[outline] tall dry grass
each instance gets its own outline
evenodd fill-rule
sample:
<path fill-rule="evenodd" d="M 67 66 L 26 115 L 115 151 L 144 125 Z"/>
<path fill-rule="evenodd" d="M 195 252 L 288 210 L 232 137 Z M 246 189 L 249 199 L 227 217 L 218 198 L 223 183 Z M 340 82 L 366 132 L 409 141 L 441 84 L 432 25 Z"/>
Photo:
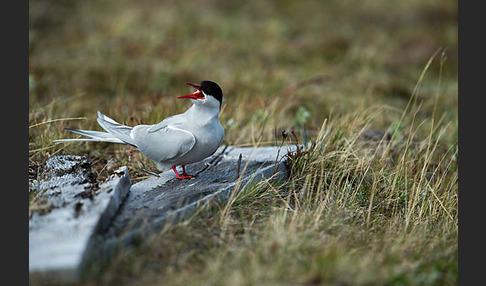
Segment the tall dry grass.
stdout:
<path fill-rule="evenodd" d="M 398 117 L 400 129 L 395 121 L 384 133 L 370 128 L 388 107 L 376 106 L 324 121 L 317 133 L 300 152 L 288 152 L 291 175 L 288 181 L 276 183 L 269 180 L 250 183 L 236 190 L 226 203 L 214 206 L 209 210 L 204 206 L 185 222 L 169 227 L 149 239 L 138 248 L 124 251 L 102 269 L 101 282 L 156 285 L 160 283 L 171 285 L 252 285 L 261 284 L 388 285 L 392 284 L 419 285 L 455 285 L 457 281 L 458 197 L 457 141 L 451 141 L 446 131 L 457 126 L 452 122 L 441 122 L 441 126 L 436 126 L 432 118 L 418 122 L 415 116 L 424 107 L 412 98 L 408 106 Z M 297 144 L 298 135 L 285 138 L 281 152 L 287 152 L 286 146 Z"/>

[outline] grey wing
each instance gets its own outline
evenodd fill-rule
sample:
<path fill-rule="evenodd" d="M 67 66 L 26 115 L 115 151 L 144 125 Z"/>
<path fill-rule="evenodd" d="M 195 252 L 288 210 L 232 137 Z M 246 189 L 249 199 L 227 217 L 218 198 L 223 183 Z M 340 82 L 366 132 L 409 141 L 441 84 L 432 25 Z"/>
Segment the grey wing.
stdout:
<path fill-rule="evenodd" d="M 178 128 L 167 126 L 159 127 L 155 132 L 153 127 L 158 125 L 138 125 L 133 128 L 131 135 L 139 150 L 147 157 L 157 162 L 162 162 L 174 160 L 182 156 L 191 150 L 194 146 L 196 142 L 195 136 L 191 132 Z"/>
<path fill-rule="evenodd" d="M 162 121 L 157 124 L 151 125 L 149 129 L 148 128 L 148 132 L 157 132 L 157 131 L 165 128 L 169 125 L 177 127 L 180 123 L 182 123 L 180 117 L 181 113 L 177 115 L 169 116 Z"/>

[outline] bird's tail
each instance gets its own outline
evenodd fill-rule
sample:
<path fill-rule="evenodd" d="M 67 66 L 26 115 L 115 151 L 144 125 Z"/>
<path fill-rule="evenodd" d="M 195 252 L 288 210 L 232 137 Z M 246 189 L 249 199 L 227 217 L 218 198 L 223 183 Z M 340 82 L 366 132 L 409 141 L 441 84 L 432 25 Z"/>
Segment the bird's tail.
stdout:
<path fill-rule="evenodd" d="M 98 117 L 97 121 L 101 127 L 107 131 L 107 132 L 87 130 L 81 130 L 65 128 L 65 130 L 88 137 L 88 138 L 63 139 L 53 140 L 57 142 L 90 141 L 115 143 L 133 145 L 131 146 L 137 147 L 130 135 L 132 127 L 126 126 L 121 124 L 106 116 L 98 111 Z"/>

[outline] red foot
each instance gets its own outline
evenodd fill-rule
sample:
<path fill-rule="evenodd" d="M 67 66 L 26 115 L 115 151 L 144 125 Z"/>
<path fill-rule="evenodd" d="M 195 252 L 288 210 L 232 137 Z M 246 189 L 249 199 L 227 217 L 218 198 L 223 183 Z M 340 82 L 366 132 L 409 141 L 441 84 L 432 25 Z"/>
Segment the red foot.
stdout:
<path fill-rule="evenodd" d="M 185 166 L 183 164 L 182 167 L 183 169 L 182 176 L 177 172 L 175 164 L 174 166 L 173 164 L 172 168 L 176 175 L 176 178 L 179 179 L 190 179 L 196 177 L 196 175 L 191 175 L 187 174 L 185 170 Z"/>

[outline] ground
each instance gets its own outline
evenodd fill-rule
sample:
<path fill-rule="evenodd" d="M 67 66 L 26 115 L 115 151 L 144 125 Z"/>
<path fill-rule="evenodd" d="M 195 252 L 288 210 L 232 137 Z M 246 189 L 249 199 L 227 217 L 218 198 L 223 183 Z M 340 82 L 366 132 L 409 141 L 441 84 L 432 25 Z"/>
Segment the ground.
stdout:
<path fill-rule="evenodd" d="M 300 154 L 291 154 L 292 176 L 286 184 L 249 186 L 232 202 L 215 209 L 211 216 L 201 214 L 152 238 L 135 249 L 121 253 L 113 260 L 95 268 L 84 283 L 156 284 L 160 281 L 171 284 L 278 284 L 288 281 L 307 284 L 457 284 L 457 180 L 458 88 L 457 1 L 451 1 L 230 1 L 29 1 L 29 170 L 32 181 L 47 156 L 57 154 L 87 155 L 93 163 L 95 176 L 101 181 L 120 166 L 127 165 L 134 182 L 146 178 L 139 168 L 155 170 L 155 164 L 131 147 L 105 143 L 82 143 L 54 144 L 52 140 L 76 136 L 65 131 L 64 127 L 100 130 L 96 123 L 96 110 L 126 124 L 155 123 L 190 106 L 190 102 L 174 98 L 193 91 L 183 83 L 213 80 L 223 88 L 224 98 L 220 119 L 226 132 L 223 144 L 237 146 L 278 145 L 282 143 L 282 130 L 288 135 L 282 145 L 311 144 Z M 30 205 L 35 206 L 36 198 L 32 195 Z"/>

